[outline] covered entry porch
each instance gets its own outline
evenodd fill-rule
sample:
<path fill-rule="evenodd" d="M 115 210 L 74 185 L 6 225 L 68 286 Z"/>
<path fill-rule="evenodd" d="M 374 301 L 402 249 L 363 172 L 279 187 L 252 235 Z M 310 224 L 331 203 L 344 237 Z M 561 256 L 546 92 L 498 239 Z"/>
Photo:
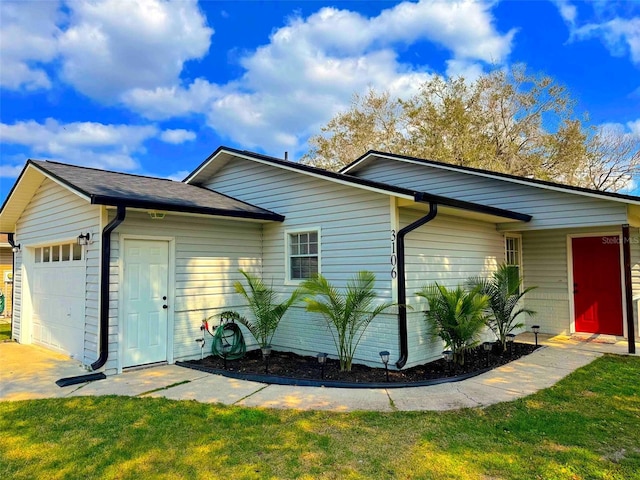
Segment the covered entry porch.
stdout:
<path fill-rule="evenodd" d="M 629 353 L 635 353 L 634 339 L 638 337 L 638 302 L 640 298 L 640 237 L 638 228 L 626 225 L 584 228 L 539 230 L 520 233 L 522 241 L 522 273 L 526 287 L 537 286 L 526 298 L 527 307 L 536 311 L 537 315 L 528 322 L 539 324 L 543 333 L 554 335 L 571 335 L 575 334 L 608 335 L 620 340 L 627 339 Z"/>

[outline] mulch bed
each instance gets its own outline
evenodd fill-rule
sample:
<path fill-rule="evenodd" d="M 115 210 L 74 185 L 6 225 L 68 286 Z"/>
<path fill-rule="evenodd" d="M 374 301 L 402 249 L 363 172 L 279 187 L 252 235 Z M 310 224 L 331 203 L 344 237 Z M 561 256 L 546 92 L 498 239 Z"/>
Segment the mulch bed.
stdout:
<path fill-rule="evenodd" d="M 466 352 L 464 366 L 455 368 L 442 359 L 403 370 L 389 370 L 389 383 L 416 383 L 451 378 L 462 375 L 466 376 L 505 364 L 529 354 L 538 348 L 534 345 L 514 342 L 511 349 L 503 353 L 497 344 L 489 354 L 487 363 L 487 354 L 481 346 Z M 316 356 L 303 356 L 288 352 L 273 351 L 269 359 L 268 373 L 272 376 L 308 380 L 321 380 L 322 372 Z M 244 358 L 226 361 L 226 369 L 224 359 L 213 355 L 200 360 L 194 360 L 183 363 L 205 370 L 227 370 L 230 374 L 255 375 L 264 375 L 266 365 L 260 350 L 248 351 Z M 350 372 L 340 372 L 338 359 L 328 359 L 324 369 L 324 380 L 353 383 L 386 383 L 385 368 L 374 368 L 354 363 Z M 391 358 L 390 364 L 395 360 Z"/>

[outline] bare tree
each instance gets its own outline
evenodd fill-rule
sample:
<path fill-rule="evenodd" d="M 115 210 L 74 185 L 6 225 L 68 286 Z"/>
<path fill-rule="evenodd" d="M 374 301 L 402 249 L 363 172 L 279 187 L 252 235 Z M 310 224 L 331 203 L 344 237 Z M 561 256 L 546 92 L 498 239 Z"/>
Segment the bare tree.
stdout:
<path fill-rule="evenodd" d="M 379 150 L 391 152 L 402 152 L 406 141 L 402 131 L 400 120 L 401 111 L 398 100 L 392 100 L 388 92 L 378 93 L 371 88 L 364 96 L 355 94 L 349 110 L 334 117 L 321 130 L 321 134 L 309 138 L 310 151 L 302 157 L 302 162 L 329 170 L 337 171 L 349 162 L 357 158 L 369 150 Z"/>
<path fill-rule="evenodd" d="M 558 84 L 549 76 L 528 74 L 524 65 L 517 65 L 508 70 L 494 70 L 469 83 L 464 79 L 435 76 L 423 84 L 417 94 L 407 100 L 393 99 L 388 92 L 379 93 L 371 88 L 365 96 L 355 95 L 350 110 L 337 115 L 316 135 L 309 138 L 310 150 L 302 159 L 304 163 L 331 170 L 338 170 L 369 150 L 378 150 L 450 163 L 602 190 L 617 190 L 627 185 L 638 172 L 638 137 L 611 131 L 593 131 L 581 120 L 574 117 L 573 110 L 574 102 L 565 87 Z"/>
<path fill-rule="evenodd" d="M 588 140 L 585 167 L 580 171 L 584 174 L 581 180 L 585 187 L 606 191 L 617 191 L 631 186 L 634 177 L 640 173 L 640 137 L 635 135 L 608 128 L 601 128 Z"/>

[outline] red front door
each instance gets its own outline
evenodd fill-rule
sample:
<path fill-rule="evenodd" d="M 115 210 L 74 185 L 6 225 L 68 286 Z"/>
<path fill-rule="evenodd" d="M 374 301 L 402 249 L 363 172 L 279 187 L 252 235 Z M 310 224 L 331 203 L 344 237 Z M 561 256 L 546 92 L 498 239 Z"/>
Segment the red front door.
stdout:
<path fill-rule="evenodd" d="M 623 335 L 622 300 L 620 258 L 620 237 L 616 236 L 572 238 L 575 323 L 575 332 L 581 332 L 619 335 Z"/>

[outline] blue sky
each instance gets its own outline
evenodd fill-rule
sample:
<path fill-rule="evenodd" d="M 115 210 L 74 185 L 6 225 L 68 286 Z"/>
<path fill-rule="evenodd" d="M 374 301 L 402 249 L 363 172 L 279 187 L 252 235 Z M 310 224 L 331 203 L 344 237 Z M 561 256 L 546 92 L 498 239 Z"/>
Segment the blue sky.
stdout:
<path fill-rule="evenodd" d="M 0 197 L 2 202 L 28 158 L 46 159 L 112 170 L 181 179 L 220 145 L 236 147 L 296 159 L 307 150 L 307 140 L 336 113 L 348 107 L 353 94 L 373 87 L 406 98 L 434 73 L 472 78 L 491 69 L 524 61 L 532 72 L 549 74 L 566 86 L 577 101 L 577 113 L 588 112 L 592 125 L 606 124 L 640 136 L 640 1 L 579 3 L 572 0 L 539 1 L 447 2 L 216 1 L 106 0 L 102 1 L 2 0 L 0 7 Z"/>

